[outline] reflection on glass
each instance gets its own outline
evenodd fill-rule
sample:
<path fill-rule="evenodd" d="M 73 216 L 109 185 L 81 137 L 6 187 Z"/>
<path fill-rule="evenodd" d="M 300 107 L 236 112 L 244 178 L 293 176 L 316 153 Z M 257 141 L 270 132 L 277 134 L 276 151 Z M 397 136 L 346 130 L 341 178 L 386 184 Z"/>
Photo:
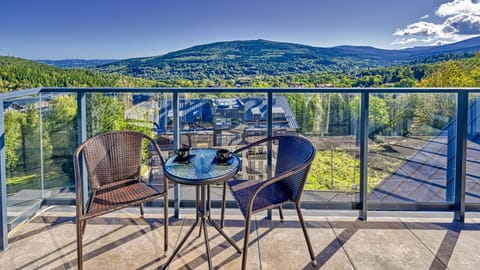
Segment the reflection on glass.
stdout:
<path fill-rule="evenodd" d="M 476 93 L 477 94 L 470 94 L 469 97 L 468 119 L 467 150 L 466 175 L 466 203 L 480 203 L 480 132 L 480 95 Z"/>
<path fill-rule="evenodd" d="M 308 138 L 314 144 L 317 151 L 315 159 L 312 164 L 305 188 L 314 191 L 318 196 L 312 196 L 311 200 L 346 201 L 358 201 L 359 170 L 358 121 L 360 112 L 359 107 L 359 95 L 347 93 L 306 94 L 302 93 L 284 93 L 283 95 L 288 102 L 289 109 L 286 113 L 291 114 L 295 121 L 297 134 Z M 308 199 L 310 193 L 306 192 L 304 199 Z"/>
<path fill-rule="evenodd" d="M 368 170 L 375 172 L 374 176 L 369 171 L 369 188 L 368 201 L 382 203 L 386 202 L 405 203 L 426 202 L 430 203 L 452 201 L 454 192 L 453 178 L 454 174 L 456 99 L 456 95 L 436 93 L 416 94 L 385 94 L 371 95 L 370 99 L 369 136 L 369 143 Z"/>

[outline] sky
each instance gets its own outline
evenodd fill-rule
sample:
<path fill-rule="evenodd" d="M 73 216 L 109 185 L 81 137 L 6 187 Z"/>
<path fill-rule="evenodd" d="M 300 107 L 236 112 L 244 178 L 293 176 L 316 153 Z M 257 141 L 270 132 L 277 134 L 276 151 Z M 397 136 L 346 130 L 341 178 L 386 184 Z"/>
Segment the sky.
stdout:
<path fill-rule="evenodd" d="M 155 56 L 197 45 L 221 41 L 264 39 L 275 41 L 296 43 L 319 47 L 330 47 L 342 45 L 358 45 L 389 49 L 446 44 L 480 35 L 480 0 L 0 0 L 0 55 L 4 55 L 32 59 L 121 59 L 137 57 Z"/>

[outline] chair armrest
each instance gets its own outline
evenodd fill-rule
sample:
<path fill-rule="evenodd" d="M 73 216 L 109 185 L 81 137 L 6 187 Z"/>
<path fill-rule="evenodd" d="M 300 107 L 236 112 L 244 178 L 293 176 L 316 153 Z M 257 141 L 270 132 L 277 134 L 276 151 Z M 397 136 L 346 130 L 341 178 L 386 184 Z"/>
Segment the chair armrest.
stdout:
<path fill-rule="evenodd" d="M 251 143 L 249 144 L 239 148 L 234 151 L 233 153 L 237 154 L 254 146 L 270 141 L 274 140 L 279 136 L 274 136 L 270 137 L 267 137 Z"/>
<path fill-rule="evenodd" d="M 76 188 L 76 211 L 77 217 L 79 217 L 85 214 L 84 212 L 84 208 L 85 204 L 84 199 L 83 180 L 82 176 L 80 163 L 80 159 L 83 158 L 81 154 L 83 149 L 84 144 L 82 144 L 75 150 L 74 155 L 73 162 L 74 168 L 75 190 Z"/>

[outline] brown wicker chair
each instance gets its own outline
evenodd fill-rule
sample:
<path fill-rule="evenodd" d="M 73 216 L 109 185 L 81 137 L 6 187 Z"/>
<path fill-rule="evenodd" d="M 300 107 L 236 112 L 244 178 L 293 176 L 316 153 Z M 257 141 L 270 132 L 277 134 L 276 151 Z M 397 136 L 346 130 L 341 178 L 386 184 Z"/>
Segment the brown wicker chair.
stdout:
<path fill-rule="evenodd" d="M 246 180 L 232 179 L 227 182 L 233 196 L 246 220 L 244 236 L 244 242 L 242 262 L 242 269 L 246 269 L 250 227 L 252 215 L 261 211 L 274 208 L 278 208 L 280 212 L 280 217 L 283 221 L 282 205 L 289 202 L 294 203 L 304 235 L 313 265 L 316 265 L 315 257 L 307 231 L 300 207 L 300 201 L 307 175 L 315 155 L 315 149 L 311 142 L 302 137 L 294 136 L 274 136 L 259 140 L 236 150 L 235 153 L 239 154 L 244 151 L 261 144 L 269 144 L 278 146 L 277 151 L 275 171 L 275 175 L 268 179 L 262 181 L 254 180 Z M 221 224 L 223 227 L 225 202 L 225 188 L 224 186 L 223 197 L 223 201 L 221 217 Z"/>
<path fill-rule="evenodd" d="M 140 181 L 140 171 L 142 160 L 143 145 L 144 141 L 149 143 L 149 147 L 163 165 L 163 160 L 160 149 L 153 139 L 141 133 L 132 131 L 116 131 L 95 136 L 88 139 L 77 148 L 74 154 L 74 165 L 76 192 L 77 253 L 78 270 L 83 268 L 83 247 L 82 240 L 86 225 L 89 219 L 130 206 L 139 205 L 141 216 L 144 214 L 143 203 L 163 196 L 164 212 L 164 251 L 167 252 L 168 246 L 168 181 L 165 177 L 159 185 L 151 185 Z M 88 178 L 89 191 L 82 190 L 83 185 L 81 165 L 81 160 L 85 161 L 87 175 L 83 178 Z M 84 192 L 88 192 L 89 198 L 85 209 Z"/>

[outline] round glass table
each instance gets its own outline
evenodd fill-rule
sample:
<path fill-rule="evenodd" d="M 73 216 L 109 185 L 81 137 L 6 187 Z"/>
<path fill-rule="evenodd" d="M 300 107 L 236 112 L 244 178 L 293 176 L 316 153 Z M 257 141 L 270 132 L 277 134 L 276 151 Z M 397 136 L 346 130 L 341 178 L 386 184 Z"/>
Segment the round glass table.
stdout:
<path fill-rule="evenodd" d="M 183 245 L 191 234 L 197 225 L 200 224 L 200 231 L 203 228 L 204 239 L 208 261 L 209 269 L 213 269 L 210 253 L 210 249 L 208 240 L 207 221 L 241 254 L 241 250 L 236 244 L 212 219 L 210 213 L 211 204 L 210 195 L 210 185 L 216 183 L 221 183 L 231 178 L 236 175 L 240 167 L 240 160 L 237 155 L 233 154 L 228 160 L 222 163 L 218 163 L 216 159 L 216 153 L 217 149 L 208 148 L 202 149 L 190 149 L 190 157 L 186 160 L 179 160 L 177 155 L 168 158 L 164 164 L 164 171 L 165 177 L 177 183 L 188 185 L 194 185 L 196 188 L 196 220 L 180 243 L 177 246 L 163 267 L 163 270 L 167 268 Z"/>

